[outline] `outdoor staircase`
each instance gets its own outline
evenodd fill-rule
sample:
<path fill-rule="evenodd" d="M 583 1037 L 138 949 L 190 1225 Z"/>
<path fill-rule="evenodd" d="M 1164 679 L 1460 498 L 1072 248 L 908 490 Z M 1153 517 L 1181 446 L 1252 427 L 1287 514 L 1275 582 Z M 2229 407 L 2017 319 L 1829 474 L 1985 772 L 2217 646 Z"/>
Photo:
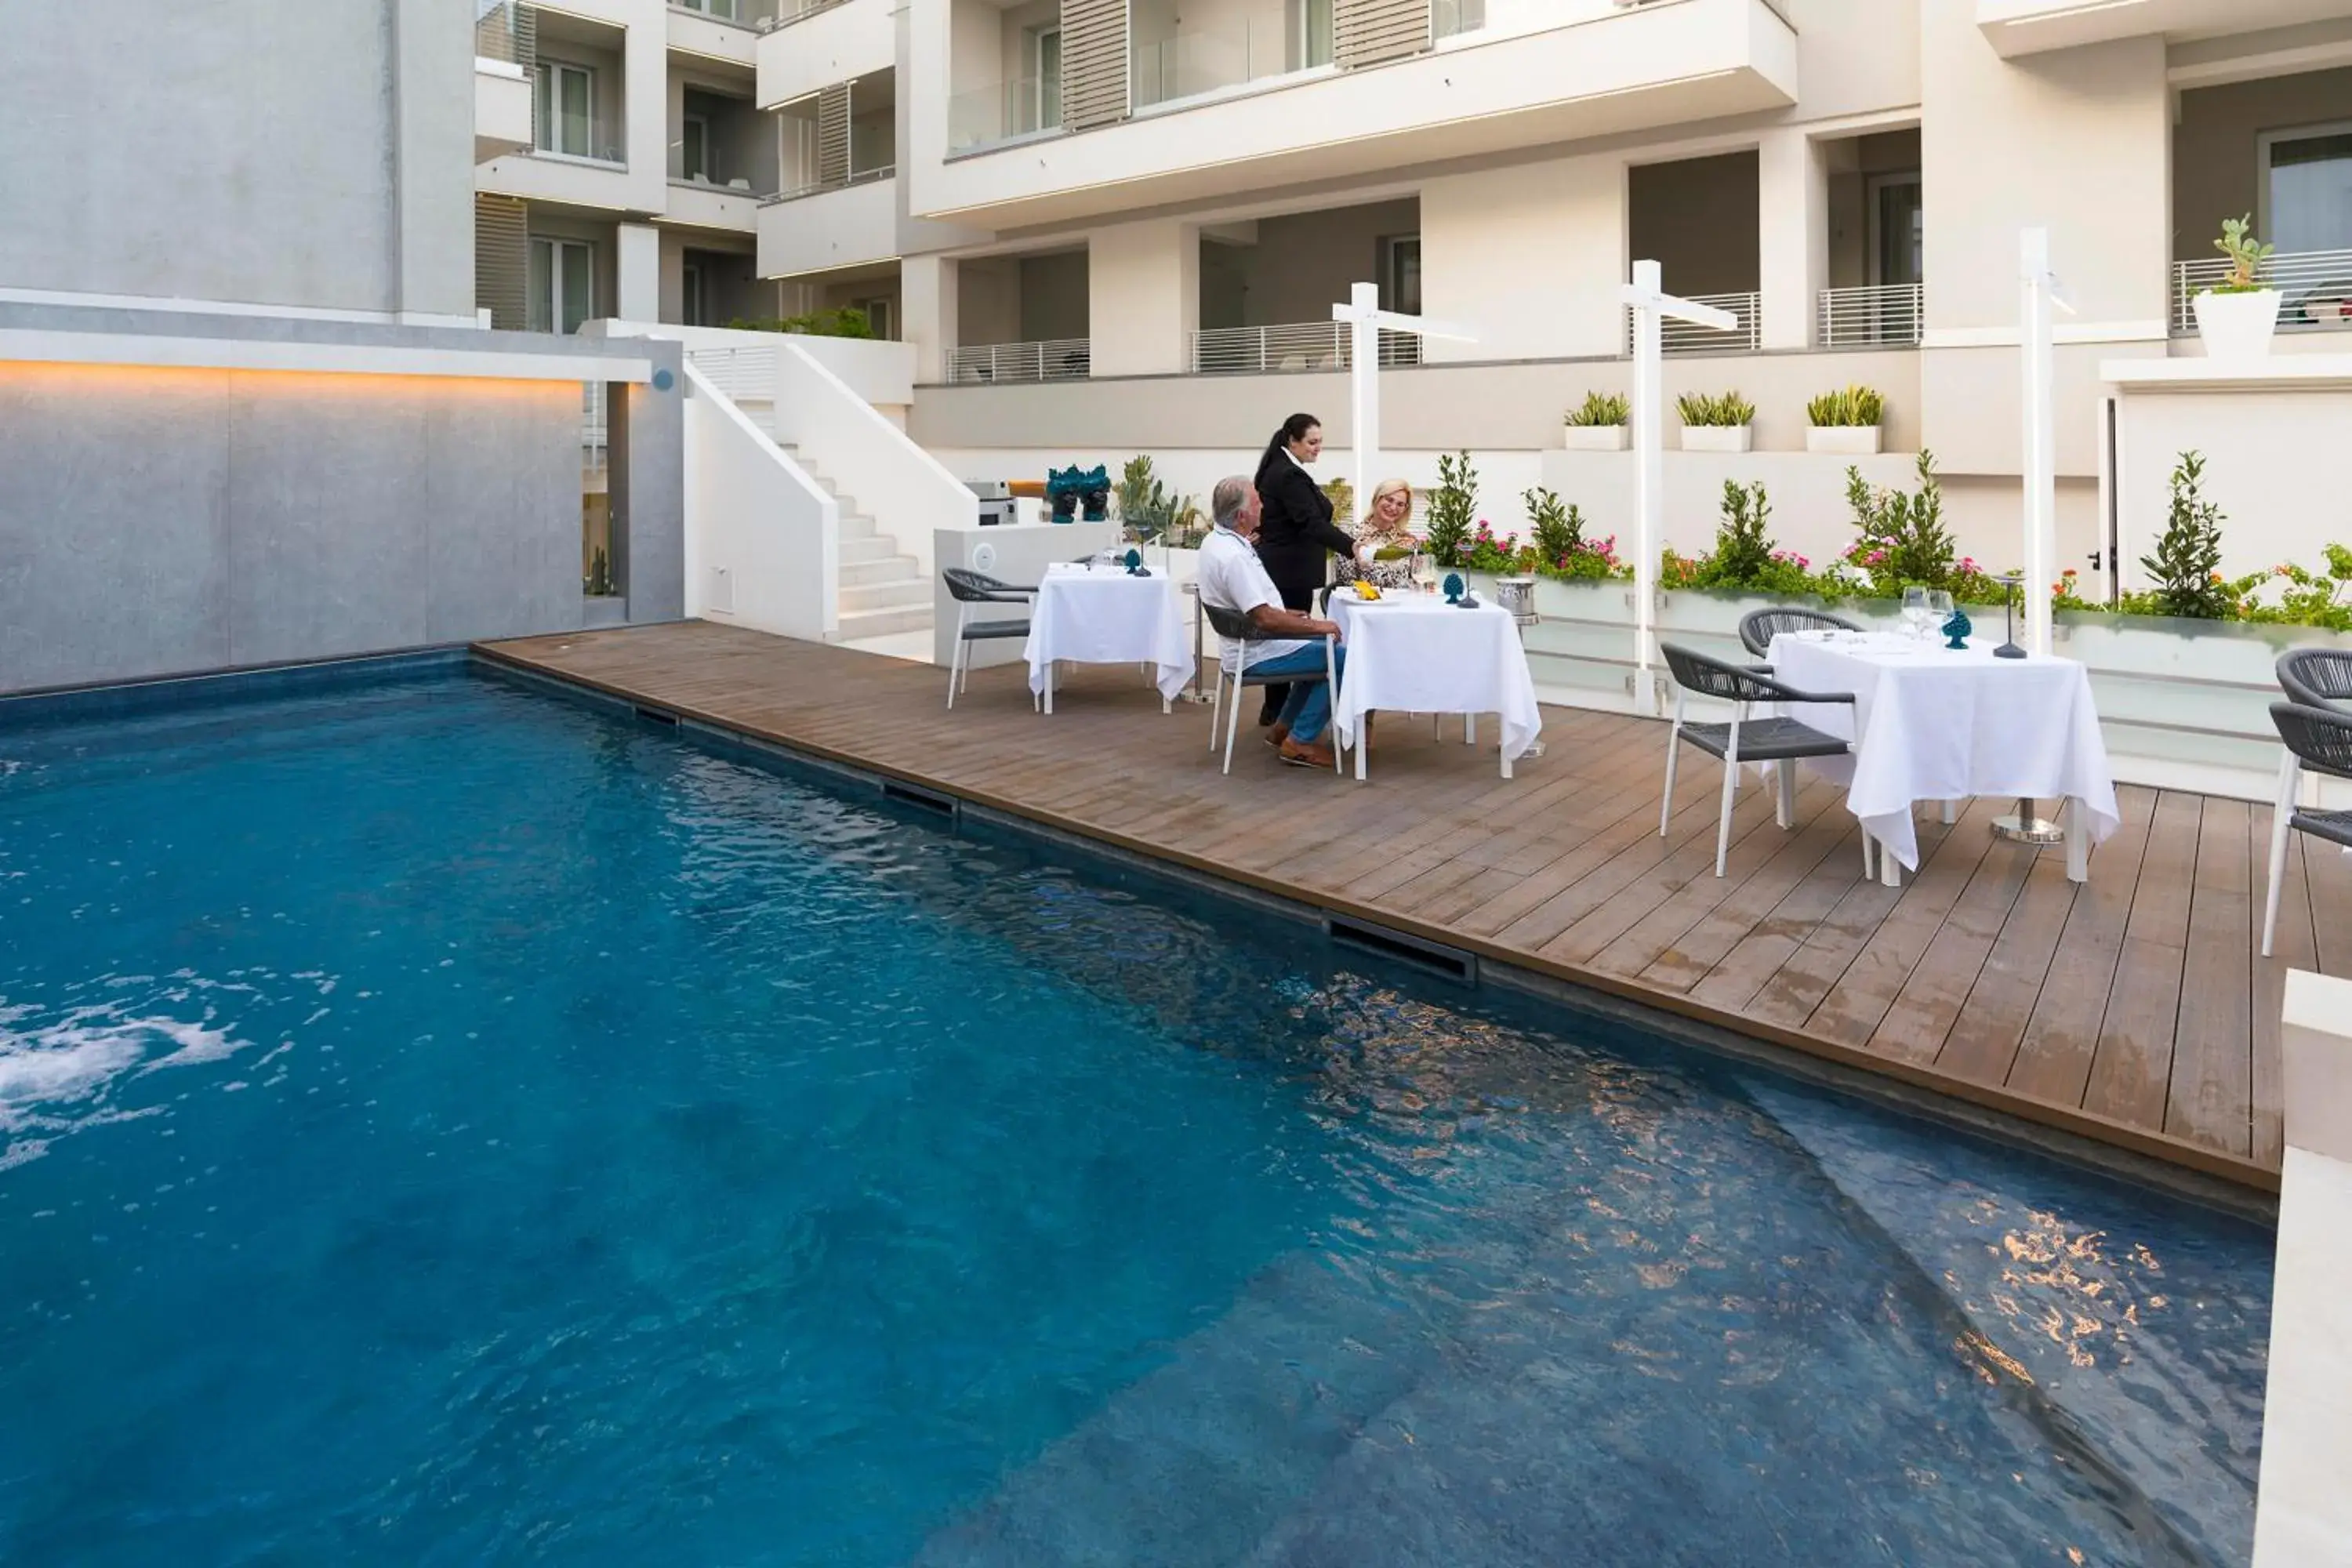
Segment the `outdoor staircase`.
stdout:
<path fill-rule="evenodd" d="M 839 504 L 838 640 L 845 643 L 931 629 L 934 621 L 932 586 L 914 557 L 899 552 L 896 540 L 880 532 L 874 518 L 859 511 L 855 497 L 843 494 L 811 455 L 794 445 L 778 443 L 786 454 Z"/>

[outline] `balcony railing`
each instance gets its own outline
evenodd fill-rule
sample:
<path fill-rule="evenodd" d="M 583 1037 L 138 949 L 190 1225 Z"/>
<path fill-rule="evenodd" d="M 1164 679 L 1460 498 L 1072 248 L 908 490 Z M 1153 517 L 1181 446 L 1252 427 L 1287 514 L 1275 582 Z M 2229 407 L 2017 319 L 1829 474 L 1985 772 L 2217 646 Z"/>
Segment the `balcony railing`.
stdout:
<path fill-rule="evenodd" d="M 477 19 L 475 26 L 475 56 L 518 65 L 529 78 L 535 66 L 536 8 L 506 0 L 476 0 Z"/>
<path fill-rule="evenodd" d="M 1661 324 L 1662 352 L 1668 355 L 1697 355 L 1755 353 L 1760 348 L 1760 294 L 1748 292 L 1690 296 L 1692 302 L 1724 310 L 1738 318 L 1734 329 L 1719 331 L 1669 318 Z M 1633 353 L 1633 319 L 1629 308 L 1626 316 L 1626 353 Z"/>
<path fill-rule="evenodd" d="M 890 179 L 896 176 L 895 164 L 885 164 L 870 169 L 851 171 L 846 176 L 808 183 L 762 197 L 761 205 L 767 205 Z"/>
<path fill-rule="evenodd" d="M 1087 339 L 1066 339 L 1036 342 L 956 347 L 949 351 L 947 370 L 950 384 L 992 384 L 1025 383 L 1087 378 L 1090 374 L 1090 344 Z"/>
<path fill-rule="evenodd" d="M 1924 317 L 1924 288 L 1923 284 L 1826 289 L 1819 296 L 1815 342 L 1823 348 L 1916 345 L 1920 342 Z"/>
<path fill-rule="evenodd" d="M 757 24 L 761 31 L 772 31 L 846 3 L 848 0 L 769 0 L 775 14 L 761 20 Z"/>
<path fill-rule="evenodd" d="M 1061 84 L 1058 77 L 1045 79 L 1025 78 L 950 95 L 948 104 L 949 154 L 973 151 L 1032 136 L 1060 132 L 1062 125 Z"/>
<path fill-rule="evenodd" d="M 1131 103 L 1136 110 L 1240 87 L 1255 80 L 1284 75 L 1290 71 L 1288 30 L 1276 21 L 1248 21 L 1230 31 L 1186 30 L 1161 41 L 1134 46 L 1130 55 Z"/>
<path fill-rule="evenodd" d="M 667 0 L 670 8 L 748 28 L 765 30 L 776 26 L 777 0 Z"/>
<path fill-rule="evenodd" d="M 1483 28 L 1486 24 L 1486 0 L 1433 0 L 1430 10 L 1431 36 L 1433 40 Z"/>
<path fill-rule="evenodd" d="M 1192 334 L 1191 363 L 1195 374 L 1228 374 L 1340 370 L 1351 367 L 1352 328 L 1346 323 L 1320 322 L 1198 330 Z M 1380 363 L 1383 365 L 1415 365 L 1421 363 L 1421 340 L 1414 334 L 1383 331 L 1380 334 Z"/>
<path fill-rule="evenodd" d="M 2282 331 L 2305 331 L 2352 328 L 2352 250 L 2273 254 L 2258 270 L 2257 280 L 2284 293 L 2278 325 Z M 2174 264 L 2172 331 L 2186 336 L 2197 331 L 2193 301 L 2197 293 L 2225 280 L 2231 274 L 2230 261 L 2218 256 L 2211 259 Z"/>

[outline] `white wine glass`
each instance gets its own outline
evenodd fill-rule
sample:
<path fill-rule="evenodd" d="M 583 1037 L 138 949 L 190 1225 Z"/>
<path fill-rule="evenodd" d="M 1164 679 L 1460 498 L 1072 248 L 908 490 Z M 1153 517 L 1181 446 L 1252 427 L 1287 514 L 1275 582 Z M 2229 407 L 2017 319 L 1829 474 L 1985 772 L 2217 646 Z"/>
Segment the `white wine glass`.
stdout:
<path fill-rule="evenodd" d="M 1901 613 L 1907 634 L 1916 640 L 1924 637 L 1929 612 L 1928 590 L 1918 584 L 1904 588 Z"/>
<path fill-rule="evenodd" d="M 1930 631 L 1934 633 L 1940 633 L 1941 628 L 1950 621 L 1955 608 L 1954 595 L 1948 590 L 1937 589 L 1929 591 L 1927 601 Z"/>

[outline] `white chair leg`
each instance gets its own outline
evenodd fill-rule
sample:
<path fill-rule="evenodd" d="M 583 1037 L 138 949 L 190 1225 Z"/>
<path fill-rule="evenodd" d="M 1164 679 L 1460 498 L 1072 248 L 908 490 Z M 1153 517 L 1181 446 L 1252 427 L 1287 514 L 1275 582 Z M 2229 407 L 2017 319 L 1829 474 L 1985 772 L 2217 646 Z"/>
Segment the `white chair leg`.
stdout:
<path fill-rule="evenodd" d="M 1231 766 L 1239 715 L 1243 705 L 1242 699 L 1243 692 L 1237 682 L 1232 700 L 1227 704 L 1225 742 L 1223 772 L 1229 775 Z"/>
<path fill-rule="evenodd" d="M 1786 830 L 1794 825 L 1795 790 L 1794 761 L 1784 759 L 1776 763 L 1778 795 L 1776 806 L 1776 820 L 1779 826 Z"/>
<path fill-rule="evenodd" d="M 1221 661 L 1216 668 L 1213 688 L 1212 722 L 1209 736 L 1208 748 L 1213 755 L 1217 752 L 1222 726 L 1224 689 L 1226 678 Z"/>
<path fill-rule="evenodd" d="M 960 605 L 956 639 L 952 648 L 948 684 L 947 707 L 951 711 L 959 689 L 958 674 L 967 646 L 962 635 L 967 626 L 969 606 Z"/>
<path fill-rule="evenodd" d="M 1680 726 L 1678 721 L 1670 731 L 1667 751 L 1664 793 L 1661 808 L 1659 834 L 1661 837 L 1666 837 L 1672 812 L 1674 793 L 1676 780 Z"/>
<path fill-rule="evenodd" d="M 1345 773 L 1336 721 L 1339 687 L 1336 668 L 1336 643 L 1327 637 L 1327 716 L 1325 732 L 1334 755 L 1335 773 L 1343 776 Z M 1359 764 L 1364 761 L 1364 737 L 1360 731 L 1356 742 Z"/>
<path fill-rule="evenodd" d="M 2276 922 L 2292 827 L 2291 823 L 2299 788 L 2299 763 L 2294 752 L 2286 752 L 2282 759 L 2279 784 L 2274 802 L 2273 825 L 2268 866 L 2268 883 L 2261 952 L 2265 959 L 2273 954 Z"/>
<path fill-rule="evenodd" d="M 1728 836 L 1735 804 L 1739 766 L 1735 751 L 1726 758 L 1724 788 L 1722 792 L 1718 828 L 1717 853 L 1716 858 L 1715 874 L 1718 879 L 1726 875 Z"/>

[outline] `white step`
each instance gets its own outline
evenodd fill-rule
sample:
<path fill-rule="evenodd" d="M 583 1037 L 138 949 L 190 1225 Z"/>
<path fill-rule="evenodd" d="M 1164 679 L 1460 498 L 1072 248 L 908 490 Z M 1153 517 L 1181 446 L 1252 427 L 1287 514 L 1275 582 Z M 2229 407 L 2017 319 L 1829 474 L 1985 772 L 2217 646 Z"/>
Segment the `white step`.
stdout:
<path fill-rule="evenodd" d="M 928 629 L 932 626 L 932 610 L 929 602 L 918 606 L 908 606 L 858 612 L 844 612 L 838 617 L 837 641 L 846 642 Z"/>
<path fill-rule="evenodd" d="M 838 560 L 845 565 L 853 563 L 867 563 L 898 558 L 895 541 L 870 534 L 863 537 L 844 536 L 840 541 Z"/>
<path fill-rule="evenodd" d="M 858 586 L 844 585 L 838 589 L 838 605 L 844 614 L 919 605 L 929 608 L 932 603 L 932 589 L 929 582 L 917 576 Z"/>
<path fill-rule="evenodd" d="M 851 512 L 845 507 L 838 518 L 838 535 L 845 540 L 873 538 L 878 536 L 875 520 L 868 516 Z"/>
<path fill-rule="evenodd" d="M 892 555 L 880 558 L 853 562 L 844 559 L 839 567 L 839 584 L 844 587 L 870 585 L 887 582 L 919 580 L 919 566 L 913 557 L 901 555 Z"/>

